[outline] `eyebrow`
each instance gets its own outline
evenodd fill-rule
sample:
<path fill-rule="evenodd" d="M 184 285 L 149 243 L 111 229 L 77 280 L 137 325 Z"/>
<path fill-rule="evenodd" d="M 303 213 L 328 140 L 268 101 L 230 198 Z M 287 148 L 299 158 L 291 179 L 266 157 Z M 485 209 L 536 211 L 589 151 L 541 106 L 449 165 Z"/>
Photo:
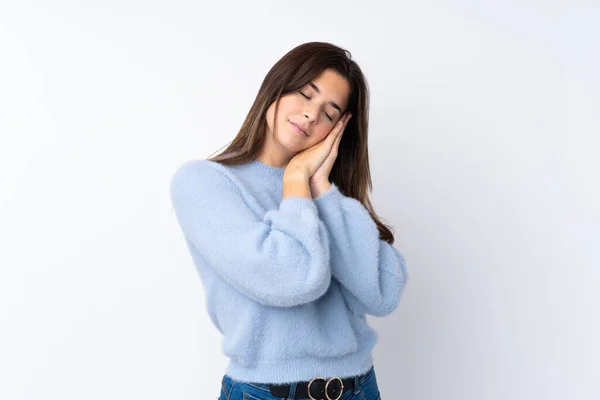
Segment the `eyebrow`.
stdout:
<path fill-rule="evenodd" d="M 332 101 L 330 101 L 329 104 L 335 108 L 341 113 L 342 113 L 341 107 L 336 103 Z M 321 93 L 320 89 L 311 81 L 309 84 L 317 93 Z"/>

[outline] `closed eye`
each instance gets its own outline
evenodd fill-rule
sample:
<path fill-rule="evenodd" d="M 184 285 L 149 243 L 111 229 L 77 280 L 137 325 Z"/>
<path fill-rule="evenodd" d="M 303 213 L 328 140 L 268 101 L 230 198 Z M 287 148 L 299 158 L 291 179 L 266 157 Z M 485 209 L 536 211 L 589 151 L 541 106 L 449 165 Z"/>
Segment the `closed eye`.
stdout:
<path fill-rule="evenodd" d="M 328 112 L 323 111 L 327 118 L 331 121 L 333 121 L 332 117 L 328 114 L 326 113 Z M 299 93 L 304 97 L 307 99 L 312 99 L 300 91 Z"/>

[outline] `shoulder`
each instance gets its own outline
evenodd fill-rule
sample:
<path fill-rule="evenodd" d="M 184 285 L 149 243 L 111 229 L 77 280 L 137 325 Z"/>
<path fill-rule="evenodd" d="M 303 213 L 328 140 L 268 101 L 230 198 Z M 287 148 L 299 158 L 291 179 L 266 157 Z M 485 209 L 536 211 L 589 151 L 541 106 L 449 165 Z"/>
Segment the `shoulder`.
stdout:
<path fill-rule="evenodd" d="M 217 162 L 201 159 L 195 160 L 188 160 L 179 165 L 175 170 L 172 176 L 172 182 L 176 182 L 182 179 L 201 179 L 203 178 L 208 180 L 217 179 L 223 179 L 231 175 L 226 167 Z"/>
<path fill-rule="evenodd" d="M 231 187 L 237 186 L 235 177 L 229 169 L 218 162 L 203 159 L 187 160 L 179 165 L 175 170 L 171 178 L 170 186 L 172 192 L 183 188 L 196 187 L 196 188 L 203 187 L 207 188 L 224 187 L 224 186 Z"/>

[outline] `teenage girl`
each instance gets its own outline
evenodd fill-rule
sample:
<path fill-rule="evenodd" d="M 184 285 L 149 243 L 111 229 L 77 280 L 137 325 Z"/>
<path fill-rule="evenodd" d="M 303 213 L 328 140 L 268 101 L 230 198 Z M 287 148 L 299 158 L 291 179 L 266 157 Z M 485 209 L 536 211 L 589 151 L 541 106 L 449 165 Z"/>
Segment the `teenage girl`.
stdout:
<path fill-rule="evenodd" d="M 285 54 L 269 71 L 239 132 L 222 154 L 209 159 L 186 161 L 175 171 L 171 183 L 171 199 L 188 248 L 205 290 L 207 310 L 213 324 L 223 334 L 222 351 L 230 359 L 222 381 L 219 400 L 334 399 L 381 400 L 374 368 L 372 350 L 377 341 L 377 333 L 367 323 L 366 315 L 387 316 L 397 307 L 408 278 L 404 257 L 393 245 L 394 238 L 390 229 L 379 220 L 368 197 L 371 184 L 368 149 L 368 87 L 363 73 L 348 51 L 329 43 L 313 42 L 300 45 Z"/>

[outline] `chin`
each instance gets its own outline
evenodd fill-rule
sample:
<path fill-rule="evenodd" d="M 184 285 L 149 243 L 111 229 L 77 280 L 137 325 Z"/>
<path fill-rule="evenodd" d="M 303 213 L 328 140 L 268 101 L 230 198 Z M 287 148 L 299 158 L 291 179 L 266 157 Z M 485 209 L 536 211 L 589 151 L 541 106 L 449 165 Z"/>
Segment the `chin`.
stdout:
<path fill-rule="evenodd" d="M 288 156 L 292 157 L 297 154 L 306 149 L 309 147 L 304 144 L 295 143 L 291 142 L 280 142 L 280 146 L 282 151 L 287 152 Z"/>
<path fill-rule="evenodd" d="M 278 133 L 276 138 L 282 147 L 298 150 L 306 147 L 306 141 L 301 138 L 299 141 L 299 134 L 289 129 L 281 129 Z"/>

